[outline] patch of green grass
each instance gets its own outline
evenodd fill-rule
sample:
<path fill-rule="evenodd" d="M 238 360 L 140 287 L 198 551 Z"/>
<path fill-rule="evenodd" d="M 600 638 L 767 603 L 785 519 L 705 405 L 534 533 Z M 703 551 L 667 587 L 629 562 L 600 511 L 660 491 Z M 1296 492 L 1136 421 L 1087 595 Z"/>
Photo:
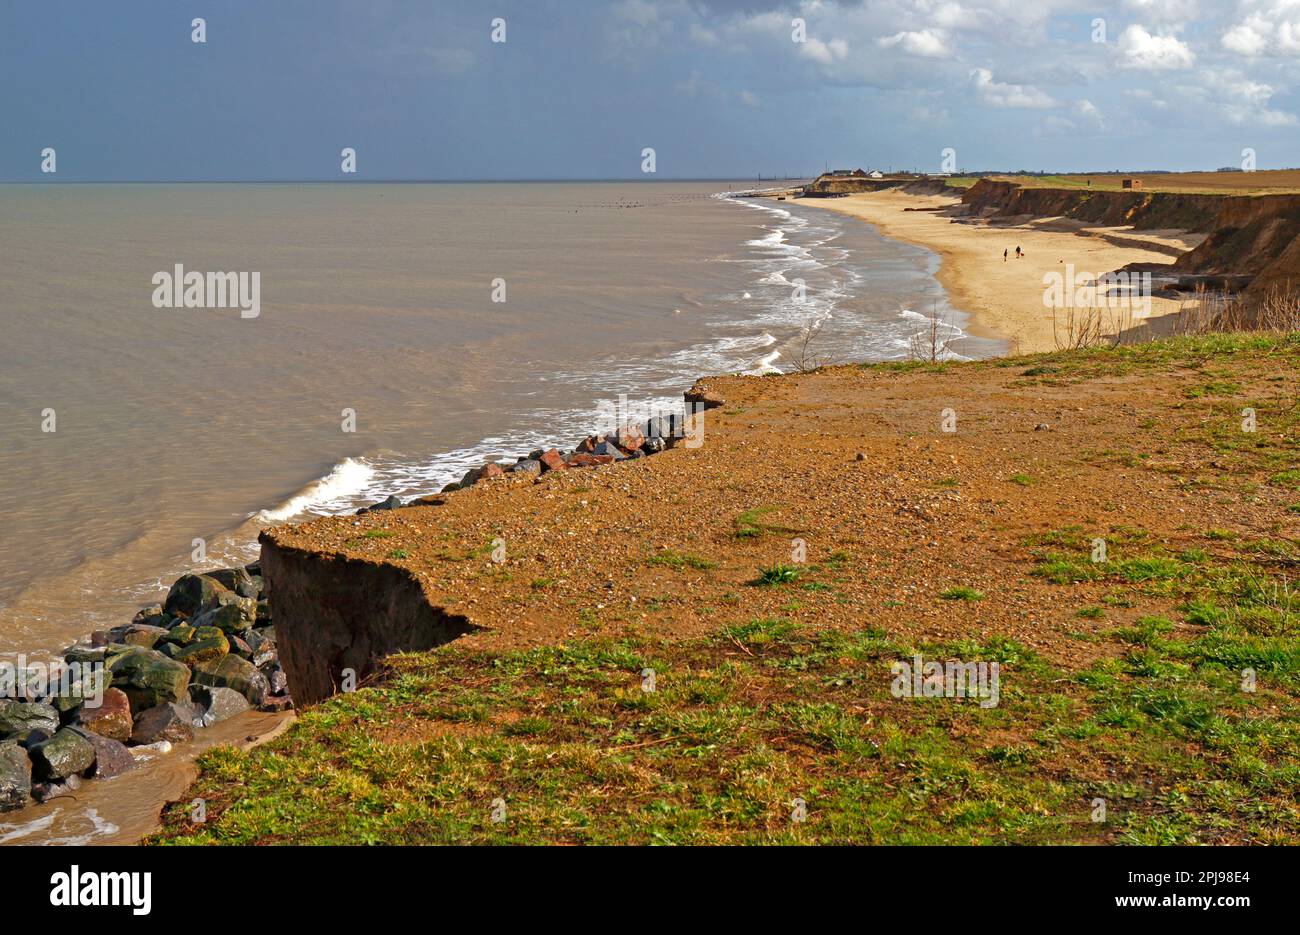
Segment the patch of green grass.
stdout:
<path fill-rule="evenodd" d="M 1270 484 L 1291 488 L 1300 488 L 1300 469 L 1293 469 L 1273 474 L 1269 479 Z"/>
<path fill-rule="evenodd" d="M 401 549 L 395 549 L 386 554 L 389 559 L 404 559 L 409 557 L 407 550 Z"/>
<path fill-rule="evenodd" d="M 800 577 L 801 569 L 797 566 L 778 563 L 778 564 L 760 569 L 758 576 L 753 583 L 758 586 L 774 586 L 792 583 Z"/>
<path fill-rule="evenodd" d="M 1242 385 L 1226 381 L 1212 381 L 1208 383 L 1186 388 L 1183 395 L 1192 399 L 1208 396 L 1231 396 L 1239 394 L 1242 390 Z"/>
<path fill-rule="evenodd" d="M 1016 473 L 1007 478 L 1009 482 L 1020 486 L 1029 486 L 1034 482 L 1033 478 L 1029 475 L 1021 473 Z"/>
<path fill-rule="evenodd" d="M 1105 616 L 1105 612 L 1104 608 L 1095 605 L 1081 608 L 1075 612 L 1075 616 L 1087 619 L 1099 619 Z"/>
<path fill-rule="evenodd" d="M 785 535 L 799 532 L 799 530 L 779 524 L 765 522 L 764 517 L 778 508 L 774 506 L 763 506 L 746 510 L 736 517 L 733 524 L 733 537 L 738 538 L 759 538 L 769 534 L 778 534 Z"/>
<path fill-rule="evenodd" d="M 1300 689 L 1262 666 L 1256 693 L 1242 692 L 1236 664 L 1288 664 L 1284 644 L 1234 639 L 1233 616 L 1221 606 L 1201 635 L 1185 640 L 1166 618 L 1142 617 L 1120 652 L 1073 674 L 1063 673 L 1018 641 L 1000 637 L 920 647 L 898 642 L 882 629 L 818 630 L 778 617 L 731 624 L 702 639 L 675 641 L 646 636 L 499 652 L 457 646 L 395 656 L 368 686 L 304 709 L 286 734 L 254 750 L 215 747 L 200 758 L 201 775 L 185 799 L 204 798 L 207 820 L 195 824 L 185 802 L 169 804 L 151 844 L 427 844 L 681 844 L 1300 843 L 1300 818 L 1293 807 L 1300 742 Z M 897 697 L 890 665 L 916 656 L 1000 663 L 999 704 L 985 709 L 972 699 Z M 1106 822 L 1090 821 L 1091 800 L 1107 800 Z M 793 800 L 806 802 L 806 822 L 790 821 Z M 493 821 L 493 802 L 506 802 L 505 821 Z"/>
<path fill-rule="evenodd" d="M 975 588 L 963 585 L 951 587 L 944 590 L 939 595 L 941 599 L 953 601 L 957 600 L 964 601 L 978 601 L 984 599 L 984 594 Z"/>

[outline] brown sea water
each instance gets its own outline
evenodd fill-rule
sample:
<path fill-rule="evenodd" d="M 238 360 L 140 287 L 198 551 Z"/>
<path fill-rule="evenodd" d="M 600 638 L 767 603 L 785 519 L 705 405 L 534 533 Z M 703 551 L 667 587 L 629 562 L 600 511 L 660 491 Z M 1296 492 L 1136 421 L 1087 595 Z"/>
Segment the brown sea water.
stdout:
<path fill-rule="evenodd" d="M 787 366 L 791 344 L 807 321 L 823 320 L 822 349 L 845 359 L 906 357 L 908 335 L 943 302 L 928 252 L 885 240 L 860 222 L 792 203 L 753 205 L 714 197 L 743 184 L 711 183 L 157 185 L 0 186 L 0 625 L 0 653 L 55 651 L 94 629 L 120 624 L 194 563 L 195 539 L 204 540 L 209 565 L 253 558 L 256 529 L 268 523 L 351 509 L 393 493 L 406 497 L 432 492 L 490 454 L 516 455 L 545 442 L 573 445 L 599 403 L 625 393 L 635 402 L 676 398 L 700 374 Z M 187 270 L 260 272 L 261 314 L 248 320 L 235 308 L 155 308 L 153 276 L 180 263 Z M 990 343 L 963 339 L 952 345 L 968 356 L 999 350 Z M 356 432 L 341 430 L 345 408 L 356 412 Z M 56 431 L 41 431 L 45 410 L 54 410 Z M 504 280 L 506 302 L 491 301 L 497 279 Z"/>

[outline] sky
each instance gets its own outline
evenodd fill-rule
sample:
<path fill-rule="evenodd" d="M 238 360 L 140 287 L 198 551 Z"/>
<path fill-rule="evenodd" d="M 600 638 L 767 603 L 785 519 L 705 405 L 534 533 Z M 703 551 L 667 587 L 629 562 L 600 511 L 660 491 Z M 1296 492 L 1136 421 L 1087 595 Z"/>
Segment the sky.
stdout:
<path fill-rule="evenodd" d="M 863 2 L 744 0 L 255 0 L 0 0 L 0 181 L 55 181 L 718 178 L 813 174 L 825 167 L 940 170 L 950 149 L 956 170 L 1184 170 L 1239 166 L 1250 149 L 1260 169 L 1300 165 L 1300 0 L 870 0 Z M 342 172 L 345 147 L 356 151 L 355 173 Z M 42 172 L 47 147 L 54 150 L 54 173 Z M 644 173 L 646 148 L 654 150 L 654 175 Z M 194 19 L 202 17 L 205 42 L 195 42 Z"/>

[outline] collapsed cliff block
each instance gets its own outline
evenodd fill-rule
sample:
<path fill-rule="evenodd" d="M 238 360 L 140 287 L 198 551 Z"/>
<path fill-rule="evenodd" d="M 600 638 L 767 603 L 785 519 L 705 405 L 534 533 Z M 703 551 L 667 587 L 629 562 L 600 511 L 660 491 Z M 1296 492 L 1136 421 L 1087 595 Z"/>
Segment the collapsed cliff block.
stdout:
<path fill-rule="evenodd" d="M 366 677 L 383 657 L 397 652 L 428 650 L 477 629 L 466 617 L 446 613 L 430 604 L 418 579 L 403 568 L 279 545 L 271 530 L 260 534 L 262 572 L 276 595 L 276 643 L 291 695 L 298 705 L 323 701 L 342 687 L 349 668 L 358 682 Z"/>

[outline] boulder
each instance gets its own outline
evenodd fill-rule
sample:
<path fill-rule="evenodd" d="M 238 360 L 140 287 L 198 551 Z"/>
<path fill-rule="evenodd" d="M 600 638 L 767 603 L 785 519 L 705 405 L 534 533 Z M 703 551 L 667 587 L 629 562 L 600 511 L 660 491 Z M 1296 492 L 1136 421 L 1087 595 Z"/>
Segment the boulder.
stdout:
<path fill-rule="evenodd" d="M 391 495 L 370 508 L 373 510 L 389 510 L 400 509 L 403 505 L 401 500 L 395 495 Z"/>
<path fill-rule="evenodd" d="M 76 723 L 86 731 L 124 743 L 130 737 L 133 727 L 133 721 L 129 700 L 122 690 L 110 687 L 105 691 L 100 705 L 95 708 L 83 706 L 77 714 Z"/>
<path fill-rule="evenodd" d="M 509 470 L 512 473 L 524 473 L 536 476 L 542 472 L 542 466 L 540 461 L 533 459 L 523 459 L 512 466 Z"/>
<path fill-rule="evenodd" d="M 214 578 L 207 575 L 197 574 L 187 574 L 176 580 L 170 589 L 163 609 L 172 616 L 181 615 L 190 618 L 219 605 L 221 594 L 237 596 Z"/>
<path fill-rule="evenodd" d="M 259 705 L 271 690 L 266 676 L 250 662 L 234 655 L 226 655 L 219 659 L 202 662 L 194 665 L 194 680 L 197 685 L 230 688 L 241 694 L 253 706 Z"/>
<path fill-rule="evenodd" d="M 461 489 L 461 485 L 457 482 L 450 482 L 441 489 L 441 493 L 448 493 L 457 491 Z"/>
<path fill-rule="evenodd" d="M 208 726 L 249 710 L 250 705 L 243 695 L 231 688 L 195 685 L 191 687 L 191 697 L 195 705 L 202 709 L 196 720 L 196 726 Z"/>
<path fill-rule="evenodd" d="M 472 486 L 479 478 L 481 472 L 481 468 L 471 468 L 464 474 L 459 482 L 459 486 L 461 489 Z"/>
<path fill-rule="evenodd" d="M 293 709 L 294 705 L 292 698 L 288 695 L 270 696 L 260 705 L 258 710 L 264 712 L 280 712 Z"/>
<path fill-rule="evenodd" d="M 192 668 L 199 663 L 220 658 L 230 652 L 231 646 L 225 635 L 218 634 L 202 639 L 198 639 L 183 647 L 171 647 L 171 658 Z"/>
<path fill-rule="evenodd" d="M 646 439 L 641 449 L 645 454 L 650 455 L 659 453 L 663 451 L 667 448 L 667 444 L 663 438 L 658 436 L 653 436 Z"/>
<path fill-rule="evenodd" d="M 251 660 L 253 655 L 251 648 L 248 643 L 239 637 L 233 635 L 229 637 L 229 652 L 239 656 L 242 658 Z M 251 632 L 251 628 L 250 630 L 245 632 Z"/>
<path fill-rule="evenodd" d="M 551 448 L 540 455 L 537 459 L 541 464 L 543 473 L 551 471 L 567 469 L 568 465 L 560 454 L 557 449 Z"/>
<path fill-rule="evenodd" d="M 604 455 L 584 454 L 578 453 L 568 457 L 568 466 L 572 468 L 578 468 L 593 467 L 613 463 L 615 457 L 608 455 Z"/>
<path fill-rule="evenodd" d="M 132 624 L 142 624 L 158 626 L 164 626 L 164 622 L 167 618 L 161 604 L 153 604 L 138 611 L 132 620 Z"/>
<path fill-rule="evenodd" d="M 169 631 L 164 627 L 147 624 L 133 624 L 126 627 L 110 631 L 116 637 L 115 641 L 125 645 L 140 646 L 150 650 L 168 636 Z"/>
<path fill-rule="evenodd" d="M 261 626 L 268 624 L 272 621 L 272 613 L 268 598 L 263 598 L 258 600 L 256 607 L 256 625 Z M 439 505 L 443 502 L 439 500 Z"/>
<path fill-rule="evenodd" d="M 617 431 L 606 436 L 605 440 L 627 453 L 640 449 L 644 443 L 646 436 L 638 426 L 627 424 L 620 427 Z"/>
<path fill-rule="evenodd" d="M 64 654 L 64 661 L 70 664 L 75 663 L 82 665 L 102 664 L 105 660 L 105 647 L 91 647 L 75 645 L 66 650 Z"/>
<path fill-rule="evenodd" d="M 626 456 L 619 446 L 609 440 L 599 442 L 592 451 L 593 456 L 608 456 L 613 460 L 621 460 Z"/>
<path fill-rule="evenodd" d="M 26 805 L 32 790 L 32 765 L 26 750 L 13 741 L 0 742 L 0 813 L 21 808 Z"/>
<path fill-rule="evenodd" d="M 164 740 L 174 743 L 192 740 L 194 736 L 193 721 L 196 713 L 194 707 L 187 703 L 167 703 L 141 712 L 137 718 L 130 738 L 132 743 L 138 745 L 145 745 Z"/>
<path fill-rule="evenodd" d="M 58 729 L 60 719 L 58 710 L 51 705 L 21 702 L 8 699 L 0 699 L 0 739 L 22 734 L 27 734 L 34 730 L 45 730 L 51 734 Z"/>
<path fill-rule="evenodd" d="M 250 628 L 255 622 L 256 602 L 249 599 L 236 597 L 234 602 L 226 603 L 207 611 L 192 619 L 191 623 L 198 630 L 207 627 L 215 627 L 227 634 L 235 633 Z"/>
<path fill-rule="evenodd" d="M 588 436 L 579 442 L 575 448 L 575 452 L 587 454 L 593 453 L 596 446 L 601 440 L 598 436 Z"/>
<path fill-rule="evenodd" d="M 270 690 L 272 695 L 282 695 L 288 692 L 288 683 L 286 675 L 278 663 L 266 673 Z"/>
<path fill-rule="evenodd" d="M 137 713 L 143 710 L 187 698 L 190 679 L 189 667 L 168 657 L 160 652 L 135 647 L 124 653 L 114 656 L 108 663 L 112 678 L 112 686 L 121 689 L 129 700 L 132 711 Z"/>
<path fill-rule="evenodd" d="M 484 480 L 500 476 L 505 472 L 502 466 L 494 462 L 488 462 L 479 469 L 478 480 Z"/>
<path fill-rule="evenodd" d="M 90 742 L 95 752 L 95 760 L 91 776 L 103 779 L 111 778 L 129 770 L 136 765 L 136 760 L 123 742 L 81 728 L 73 727 L 71 729 Z"/>
<path fill-rule="evenodd" d="M 195 639 L 196 628 L 186 623 L 182 623 L 176 625 L 171 628 L 165 642 L 181 646 L 185 645 L 191 642 Z"/>
<path fill-rule="evenodd" d="M 264 670 L 270 665 L 275 664 L 278 660 L 278 654 L 274 642 L 270 641 L 263 641 L 261 647 L 252 653 L 251 657 L 244 658 L 250 658 L 253 664 L 258 668 Z"/>
<path fill-rule="evenodd" d="M 260 580 L 255 580 L 253 575 L 244 568 L 235 567 L 205 572 L 204 575 L 217 581 L 225 588 L 236 593 L 242 597 L 256 599 L 260 589 Z"/>
<path fill-rule="evenodd" d="M 93 766 L 95 758 L 95 749 L 92 743 L 74 729 L 66 728 L 59 730 L 50 738 L 28 749 L 33 765 L 33 777 L 40 781 L 48 782 L 83 773 Z"/>

